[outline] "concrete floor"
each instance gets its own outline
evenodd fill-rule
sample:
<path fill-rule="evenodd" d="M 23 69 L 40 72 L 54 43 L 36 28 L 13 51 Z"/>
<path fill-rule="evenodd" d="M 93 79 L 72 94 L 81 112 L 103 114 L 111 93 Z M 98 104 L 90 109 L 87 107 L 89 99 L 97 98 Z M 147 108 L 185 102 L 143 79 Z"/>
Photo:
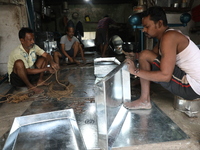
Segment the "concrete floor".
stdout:
<path fill-rule="evenodd" d="M 174 109 L 174 104 L 173 106 L 174 99 L 174 95 L 173 95 L 158 85 L 153 83 L 152 82 L 151 94 L 151 98 L 154 103 L 171 119 L 191 138 L 185 140 L 168 142 L 159 143 L 155 143 L 142 145 L 137 145 L 130 148 L 131 147 L 123 148 L 116 148 L 114 149 L 133 150 L 142 150 L 140 149 L 147 150 L 151 149 L 166 150 L 200 150 L 200 117 L 200 113 L 197 114 L 197 118 L 189 118 L 188 116 L 181 112 Z M 34 95 L 34 96 L 25 101 L 18 103 L 5 103 L 0 106 L 0 149 L 2 149 L 6 139 L 9 131 L 12 125 L 14 118 L 23 115 L 34 101 L 37 101 L 38 97 Z M 6 93 L 10 87 L 11 86 L 7 83 L 3 83 L 0 87 L 0 94 L 2 95 Z M 70 65 L 63 65 L 61 69 L 67 68 L 70 67 L 74 69 L 74 71 L 78 70 L 82 66 Z M 89 100 L 87 99 L 92 100 L 94 99 L 94 95 L 90 95 L 89 97 L 85 97 L 83 94 L 83 98 Z M 88 61 L 90 58 L 90 62 L 96 56 L 93 56 L 86 55 L 86 60 L 88 56 Z M 134 86 L 133 88 L 137 90 L 139 94 L 139 86 Z M 92 63 L 85 65 L 88 67 L 93 67 Z M 37 110 L 33 110 L 33 113 L 37 112 Z M 133 83 L 137 80 L 132 80 Z M 43 87 L 44 89 L 47 87 Z M 22 89 L 25 90 L 27 89 Z"/>

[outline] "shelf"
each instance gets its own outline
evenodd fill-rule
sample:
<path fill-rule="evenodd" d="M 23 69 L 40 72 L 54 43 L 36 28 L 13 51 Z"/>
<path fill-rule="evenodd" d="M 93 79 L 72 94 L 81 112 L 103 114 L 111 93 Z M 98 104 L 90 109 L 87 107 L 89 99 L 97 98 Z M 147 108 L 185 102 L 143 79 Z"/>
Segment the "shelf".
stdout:
<path fill-rule="evenodd" d="M 191 11 L 191 8 L 190 7 L 182 8 L 168 7 L 161 7 L 168 13 L 182 13 Z"/>
<path fill-rule="evenodd" d="M 189 0 L 187 7 L 183 8 L 179 7 L 175 8 L 177 7 L 161 7 L 168 13 L 182 13 L 191 11 L 191 10 L 194 0 Z"/>

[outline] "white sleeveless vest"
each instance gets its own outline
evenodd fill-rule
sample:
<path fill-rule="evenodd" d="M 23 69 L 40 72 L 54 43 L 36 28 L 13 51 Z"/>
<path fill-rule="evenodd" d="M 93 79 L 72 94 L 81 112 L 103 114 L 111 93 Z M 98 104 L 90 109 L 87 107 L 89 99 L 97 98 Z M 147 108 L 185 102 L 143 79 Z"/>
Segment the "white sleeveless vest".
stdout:
<path fill-rule="evenodd" d="M 185 36 L 188 38 L 189 42 L 188 46 L 181 52 L 176 56 L 176 64 L 179 68 L 185 72 L 186 72 L 186 78 L 188 82 L 191 86 L 194 91 L 199 95 L 200 95 L 200 51 L 196 44 L 192 41 L 190 39 L 188 36 L 184 35 Z M 175 29 L 169 29 L 166 31 L 173 30 Z M 174 31 L 176 31 L 181 33 L 181 31 L 177 30 Z"/>

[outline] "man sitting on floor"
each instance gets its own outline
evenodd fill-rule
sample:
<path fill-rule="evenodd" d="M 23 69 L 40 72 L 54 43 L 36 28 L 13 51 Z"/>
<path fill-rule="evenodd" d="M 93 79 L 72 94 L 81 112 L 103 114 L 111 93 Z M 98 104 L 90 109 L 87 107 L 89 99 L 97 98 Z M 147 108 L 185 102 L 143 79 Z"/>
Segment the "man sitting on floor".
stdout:
<path fill-rule="evenodd" d="M 43 73 L 47 71 L 51 72 L 49 73 L 53 73 L 56 72 L 54 71 L 59 69 L 59 65 L 54 62 L 52 56 L 51 56 L 43 50 L 36 45 L 35 44 L 34 39 L 34 35 L 33 30 L 32 30 L 28 28 L 22 28 L 19 32 L 19 34 L 18 34 L 21 44 L 14 50 L 10 53 L 8 61 L 8 68 L 9 80 L 12 85 L 18 87 L 27 86 L 29 90 L 33 91 L 37 94 L 43 92 L 43 89 L 38 88 L 37 86 L 46 84 L 43 80 Z M 49 63 L 51 67 L 46 67 Z M 34 81 L 35 83 L 37 85 L 34 85 Z"/>
<path fill-rule="evenodd" d="M 74 63 L 80 64 L 80 62 L 75 59 L 75 58 L 80 51 L 81 55 L 81 56 L 84 63 L 85 63 L 84 53 L 80 43 L 78 39 L 74 36 L 74 27 L 70 26 L 67 26 L 66 35 L 62 36 L 60 41 L 61 47 L 61 52 L 58 51 L 54 52 L 54 59 L 57 64 L 59 64 L 59 59 L 61 58 L 63 59 L 68 58 L 69 62 Z"/>

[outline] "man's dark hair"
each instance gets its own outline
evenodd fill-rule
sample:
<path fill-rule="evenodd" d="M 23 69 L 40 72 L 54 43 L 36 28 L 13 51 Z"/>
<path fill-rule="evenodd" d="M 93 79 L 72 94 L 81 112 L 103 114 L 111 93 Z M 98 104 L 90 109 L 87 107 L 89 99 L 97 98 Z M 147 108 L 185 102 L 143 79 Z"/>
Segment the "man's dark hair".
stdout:
<path fill-rule="evenodd" d="M 27 32 L 28 33 L 34 33 L 32 29 L 25 27 L 21 28 L 21 29 L 18 34 L 19 39 L 24 39 Z"/>
<path fill-rule="evenodd" d="M 105 15 L 104 18 L 106 17 L 110 17 L 107 15 Z"/>
<path fill-rule="evenodd" d="M 158 6 L 153 6 L 155 7 L 151 7 L 147 9 L 147 10 L 143 12 L 142 17 L 145 17 L 150 16 L 150 20 L 154 21 L 154 23 L 156 23 L 160 20 L 164 21 L 163 22 L 163 25 L 166 26 L 167 26 L 168 23 L 165 11 L 160 7 Z"/>
<path fill-rule="evenodd" d="M 69 31 L 68 30 L 68 28 L 75 28 L 75 26 L 72 20 L 69 20 L 66 27 L 65 28 L 65 32 Z"/>

